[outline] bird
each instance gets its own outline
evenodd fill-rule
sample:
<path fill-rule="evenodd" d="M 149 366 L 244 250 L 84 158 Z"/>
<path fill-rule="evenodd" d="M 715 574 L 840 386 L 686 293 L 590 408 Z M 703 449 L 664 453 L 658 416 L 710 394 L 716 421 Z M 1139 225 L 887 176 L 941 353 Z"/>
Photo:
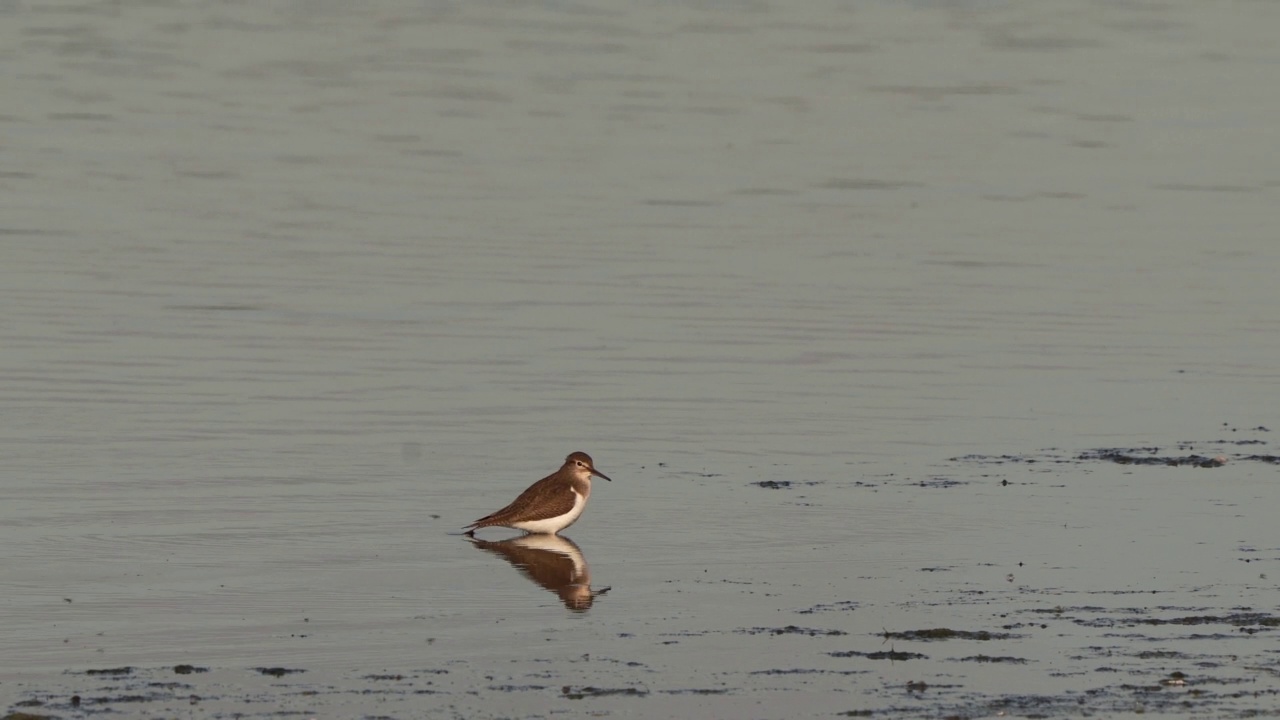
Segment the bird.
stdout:
<path fill-rule="evenodd" d="M 592 475 L 611 481 L 609 477 L 595 468 L 592 457 L 581 451 L 569 454 L 558 471 L 536 482 L 519 495 L 511 504 L 464 527 L 466 536 L 474 536 L 475 531 L 484 527 L 499 526 L 522 530 L 529 534 L 556 534 L 574 523 L 582 514 L 591 492 Z"/>

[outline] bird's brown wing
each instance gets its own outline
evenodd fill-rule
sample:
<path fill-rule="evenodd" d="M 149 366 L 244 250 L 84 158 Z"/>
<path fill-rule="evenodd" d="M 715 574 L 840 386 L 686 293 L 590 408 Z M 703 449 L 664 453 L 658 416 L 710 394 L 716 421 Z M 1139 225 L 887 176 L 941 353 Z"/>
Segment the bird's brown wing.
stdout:
<path fill-rule="evenodd" d="M 497 525 L 503 525 L 514 520 L 529 521 L 542 520 L 559 516 L 569 512 L 575 504 L 576 498 L 575 494 L 569 486 L 551 482 L 552 477 L 541 480 L 528 488 L 509 505 L 468 525 L 469 529 Z"/>

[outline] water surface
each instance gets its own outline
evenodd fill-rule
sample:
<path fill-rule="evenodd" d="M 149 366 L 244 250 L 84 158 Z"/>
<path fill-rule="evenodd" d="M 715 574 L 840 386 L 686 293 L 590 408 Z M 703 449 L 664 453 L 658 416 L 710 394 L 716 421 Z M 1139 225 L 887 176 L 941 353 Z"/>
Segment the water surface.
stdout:
<path fill-rule="evenodd" d="M 1 637 L 0 696 L 5 708 L 72 717 L 98 710 L 264 714 L 526 717 L 583 711 L 651 717 L 1043 713 L 1245 713 L 1267 707 L 1275 673 L 1277 471 L 1275 417 L 1280 331 L 1275 215 L 1280 169 L 1274 93 L 1280 9 L 1270 5 L 977 3 L 375 4 L 74 3 L 0 7 L 0 47 L 8 47 L 0 155 L 0 395 L 8 420 L 0 434 Z M 510 562 L 451 533 L 505 503 L 575 450 L 587 451 L 616 482 L 598 484 L 586 514 L 569 532 L 600 594 L 584 612 Z M 1220 467 L 1125 465 L 1079 456 L 1104 448 L 1225 458 Z"/>

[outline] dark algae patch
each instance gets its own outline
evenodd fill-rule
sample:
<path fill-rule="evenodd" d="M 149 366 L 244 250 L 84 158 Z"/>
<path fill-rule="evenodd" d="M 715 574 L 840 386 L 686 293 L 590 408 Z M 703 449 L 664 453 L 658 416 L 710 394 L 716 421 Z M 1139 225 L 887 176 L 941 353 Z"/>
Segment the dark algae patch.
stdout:
<path fill-rule="evenodd" d="M 759 627 L 742 629 L 737 632 L 752 635 L 764 634 L 775 635 L 804 635 L 812 637 L 819 636 L 840 636 L 847 635 L 846 631 L 828 629 L 810 628 L 789 625 L 784 627 Z"/>
<path fill-rule="evenodd" d="M 1221 467 L 1233 461 L 1277 462 L 1270 456 L 1252 454 L 1231 456 L 1221 453 L 1211 456 L 1195 454 L 1177 455 L 1160 455 L 1160 447 L 1146 448 L 1106 448 L 1086 450 L 1073 455 L 1064 455 L 1055 449 L 1042 450 L 1035 454 L 1013 455 L 989 455 L 977 454 L 954 457 L 950 461 L 983 465 L 1020 464 L 1070 464 L 1085 465 L 1090 463 L 1103 462 L 1126 465 L 1210 468 Z"/>
<path fill-rule="evenodd" d="M 1000 663 L 1011 664 L 1025 664 L 1028 662 L 1025 658 L 1009 657 L 1008 656 L 996 657 L 984 655 L 976 655 L 957 659 L 961 662 Z"/>
<path fill-rule="evenodd" d="M 562 695 L 567 698 L 577 700 L 588 698 L 615 696 L 643 697 L 649 694 L 648 690 L 633 687 L 621 688 L 598 688 L 589 686 L 577 688 L 565 685 L 562 689 Z"/>
<path fill-rule="evenodd" d="M 820 481 L 800 481 L 778 480 L 764 480 L 748 484 L 751 486 L 769 489 L 788 489 L 794 487 L 819 485 Z"/>
<path fill-rule="evenodd" d="M 264 675 L 275 677 L 282 677 L 289 674 L 300 673 L 306 672 L 302 669 L 290 669 L 282 667 L 259 667 L 254 670 Z"/>
<path fill-rule="evenodd" d="M 1177 441 L 1165 446 L 1140 446 L 1084 449 L 1072 452 L 1056 448 L 1047 448 L 1032 452 L 1015 454 L 971 454 L 949 458 L 953 462 L 983 466 L 1014 464 L 1072 465 L 1083 466 L 1099 463 L 1155 467 L 1176 467 L 1213 469 L 1237 462 L 1255 462 L 1269 464 L 1280 464 L 1280 447 L 1273 452 L 1256 452 L 1263 446 L 1273 443 L 1272 439 L 1250 438 L 1246 439 L 1219 439 L 1200 441 Z M 1243 432 L 1270 433 L 1267 427 L 1259 426 Z M 1253 449 L 1248 453 L 1239 452 L 1246 447 Z"/>
<path fill-rule="evenodd" d="M 944 628 L 934 628 L 936 629 L 917 630 L 897 632 L 887 631 L 882 635 L 887 639 L 895 639 L 921 641 L 960 640 L 969 640 L 984 641 L 1008 639 L 1015 636 L 1008 633 L 994 633 L 987 631 L 961 631 Z"/>
<path fill-rule="evenodd" d="M 840 612 L 851 611 L 857 609 L 858 605 L 855 601 L 840 601 L 835 603 L 823 604 L 815 605 L 806 609 L 798 610 L 798 614 L 814 614 L 826 612 Z"/>
<path fill-rule="evenodd" d="M 1158 455 L 1159 448 L 1141 448 L 1133 450 L 1117 449 L 1103 449 L 1087 451 L 1079 455 L 1077 459 L 1084 461 L 1101 461 L 1127 465 L 1186 466 L 1205 468 L 1214 468 L 1224 466 L 1228 460 L 1225 455 L 1210 457 L 1195 454 L 1178 456 Z"/>
<path fill-rule="evenodd" d="M 1183 625 L 1187 626 L 1210 625 L 1226 625 L 1238 628 L 1239 632 L 1252 633 L 1280 626 L 1280 617 L 1266 613 L 1248 612 L 1240 612 L 1224 615 L 1191 615 L 1171 618 L 1139 617 L 1126 616 L 1118 617 L 1078 618 L 1073 622 L 1092 627 L 1118 627 L 1142 625 Z"/>
<path fill-rule="evenodd" d="M 918 653 L 905 652 L 893 650 L 887 651 L 866 652 L 854 651 L 839 651 L 826 653 L 831 656 L 839 658 L 860 657 L 876 660 L 884 660 L 903 661 L 915 659 L 927 659 L 928 656 Z"/>
<path fill-rule="evenodd" d="M 969 485 L 969 481 L 959 480 L 950 478 L 938 477 L 934 477 L 928 479 L 919 481 L 918 486 L 932 488 L 948 488 L 965 485 Z"/>
<path fill-rule="evenodd" d="M 86 675 L 93 676 L 97 675 L 116 676 L 123 676 L 133 674 L 133 668 L 128 666 L 123 667 L 100 669 L 91 669 L 84 671 Z"/>

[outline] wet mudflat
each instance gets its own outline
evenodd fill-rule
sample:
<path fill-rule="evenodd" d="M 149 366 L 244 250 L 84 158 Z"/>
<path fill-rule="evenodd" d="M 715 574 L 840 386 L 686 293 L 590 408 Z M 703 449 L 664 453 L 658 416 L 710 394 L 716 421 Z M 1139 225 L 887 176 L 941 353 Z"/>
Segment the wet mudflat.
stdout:
<path fill-rule="evenodd" d="M 870 717 L 903 715 L 937 717 L 1136 715 L 1146 713 L 1252 717 L 1271 712 L 1278 697 L 1274 634 L 1280 616 L 1246 611 L 1211 616 L 1212 606 L 1126 606 L 1102 601 L 1105 605 L 1061 606 L 1008 613 L 1000 631 L 958 631 L 946 628 L 884 633 L 884 641 L 896 649 L 859 651 L 834 648 L 876 646 L 863 637 L 836 643 L 827 638 L 839 631 L 794 626 L 738 629 L 735 634 L 772 636 L 774 642 L 736 643 L 742 652 L 759 653 L 763 669 L 715 674 L 705 686 L 684 682 L 660 670 L 668 653 L 711 651 L 724 642 L 719 633 L 683 632 L 660 642 L 681 645 L 665 654 L 650 648 L 600 657 L 558 658 L 532 654 L 525 660 L 538 671 L 512 672 L 466 660 L 365 675 L 272 668 L 185 672 L 174 668 L 114 668 L 73 673 L 38 688 L 23 688 L 6 718 L 91 717 L 104 712 L 156 716 L 199 714 L 203 716 L 277 717 L 283 714 L 366 717 L 539 717 L 575 711 L 673 718 L 692 711 L 727 717 L 742 711 L 758 717 L 821 714 Z M 799 646 L 777 649 L 777 636 L 811 637 L 803 666 L 768 667 L 767 657 L 775 653 L 798 659 L 806 654 Z M 985 693 L 979 686 L 994 682 L 990 676 L 1011 674 L 1027 689 Z M 1051 644 L 1065 656 L 1045 657 L 1043 634 L 1058 636 Z M 1014 604 L 993 593 L 987 604 Z M 1157 632 L 1161 625 L 1176 626 L 1176 632 Z"/>
<path fill-rule="evenodd" d="M 476 598 L 487 623 L 451 631 L 443 614 L 422 614 L 402 627 L 420 645 L 418 661 L 405 660 L 390 644 L 387 661 L 350 669 L 326 660 L 289 666 L 230 666 L 190 653 L 190 664 L 81 668 L 31 682 L 9 683 L 11 717 L 90 717 L 103 712 L 157 716 L 548 717 L 568 713 L 654 717 L 708 716 L 1059 717 L 1162 715 L 1251 717 L 1270 712 L 1280 698 L 1278 590 L 1266 574 L 1280 559 L 1267 519 L 1231 497 L 1242 490 L 1257 502 L 1274 502 L 1275 477 L 1237 472 L 1280 448 L 1267 428 L 1253 428 L 1245 438 L 1176 441 L 1170 447 L 1221 459 L 1220 464 L 1133 463 L 1096 448 L 942 459 L 927 477 L 835 477 L 770 485 L 743 477 L 726 496 L 786 520 L 810 515 L 820 529 L 811 545 L 705 541 L 689 549 L 659 538 L 630 552 L 595 533 L 593 546 L 561 538 L 466 539 L 446 536 L 453 553 L 474 560 L 499 598 Z M 627 474 L 631 482 L 714 484 L 724 475 L 665 466 Z M 826 521 L 837 510 L 869 522 L 864 543 L 845 547 Z M 987 530 L 945 534 L 892 526 L 934 514 L 957 526 L 985 523 Z M 1179 525 L 1219 513 L 1238 520 L 1227 534 L 1176 532 Z M 772 478 L 795 477 L 794 464 L 770 468 Z M 905 532 L 898 549 L 875 538 Z M 617 585 L 591 592 L 593 575 Z M 323 655 L 325 629 L 316 627 L 317 650 Z M 1156 447 L 1123 452 L 1155 457 Z M 1248 537 L 1270 537 L 1269 545 L 1250 544 Z"/>

